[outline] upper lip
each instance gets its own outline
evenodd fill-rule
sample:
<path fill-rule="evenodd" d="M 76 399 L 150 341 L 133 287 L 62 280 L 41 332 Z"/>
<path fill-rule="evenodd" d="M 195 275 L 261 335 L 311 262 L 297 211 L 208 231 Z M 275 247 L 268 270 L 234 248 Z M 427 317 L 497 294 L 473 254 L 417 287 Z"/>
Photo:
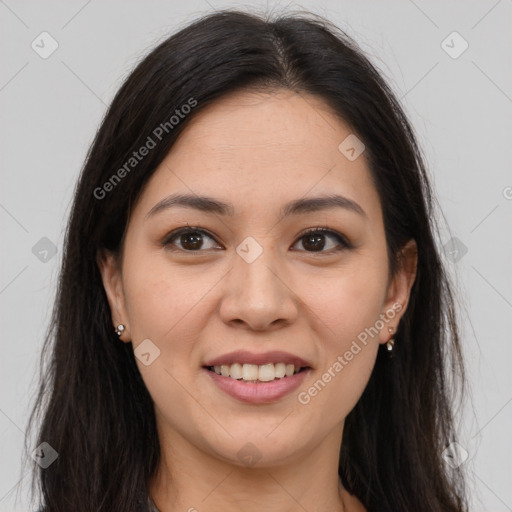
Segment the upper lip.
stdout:
<path fill-rule="evenodd" d="M 235 363 L 261 365 L 272 363 L 294 364 L 296 368 L 299 367 L 311 367 L 310 363 L 299 357 L 293 354 L 281 351 L 272 351 L 261 353 L 254 353 L 244 350 L 240 350 L 219 356 L 206 362 L 204 366 L 208 367 L 212 366 L 231 365 Z"/>

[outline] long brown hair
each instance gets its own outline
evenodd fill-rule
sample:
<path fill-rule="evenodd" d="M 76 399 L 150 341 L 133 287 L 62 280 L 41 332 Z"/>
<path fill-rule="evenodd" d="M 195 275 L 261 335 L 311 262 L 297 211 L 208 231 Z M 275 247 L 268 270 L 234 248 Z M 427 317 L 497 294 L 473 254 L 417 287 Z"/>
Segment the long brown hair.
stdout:
<path fill-rule="evenodd" d="M 419 248 L 417 273 L 408 308 L 397 331 L 394 359 L 380 350 L 371 379 L 356 406 L 346 418 L 338 472 L 346 489 L 360 499 L 369 512 L 460 512 L 467 509 L 463 475 L 445 464 L 440 454 L 454 439 L 452 404 L 454 393 L 465 381 L 451 288 L 436 244 L 435 205 L 426 169 L 412 129 L 392 90 L 351 38 L 322 18 L 309 14 L 285 15 L 272 20 L 236 11 L 222 11 L 202 17 L 161 43 L 142 60 L 124 82 L 109 107 L 89 151 L 77 185 L 65 239 L 62 265 L 54 310 L 43 351 L 41 384 L 29 425 L 38 428 L 37 440 L 49 443 L 60 455 L 47 469 L 37 468 L 34 478 L 41 496 L 40 509 L 46 512 L 119 512 L 147 510 L 148 482 L 158 466 L 160 451 L 152 401 L 136 366 L 131 344 L 119 343 L 112 328 L 110 311 L 95 258 L 102 248 L 119 253 L 131 209 L 151 176 L 195 114 L 225 95 L 244 88 L 266 90 L 283 88 L 320 97 L 348 124 L 365 145 L 372 177 L 381 199 L 391 274 L 397 271 L 397 256 L 406 241 L 413 238 Z M 106 194 L 97 192 L 125 164 L 132 152 L 145 144 L 149 135 L 192 97 L 197 104 L 177 125 L 162 131 L 158 144 L 121 180 L 112 182 Z"/>

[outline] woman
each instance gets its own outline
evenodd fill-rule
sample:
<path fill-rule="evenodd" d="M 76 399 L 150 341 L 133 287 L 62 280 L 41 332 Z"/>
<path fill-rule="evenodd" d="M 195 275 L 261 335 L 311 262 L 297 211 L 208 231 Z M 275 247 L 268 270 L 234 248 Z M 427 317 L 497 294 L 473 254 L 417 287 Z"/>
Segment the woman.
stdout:
<path fill-rule="evenodd" d="M 421 512 L 467 510 L 462 472 L 444 464 L 442 453 L 454 439 L 451 408 L 453 388 L 463 371 L 452 297 L 436 244 L 432 193 L 411 126 L 385 81 L 352 41 L 328 22 L 310 15 L 285 16 L 273 21 L 240 12 L 224 11 L 200 19 L 161 43 L 136 67 L 117 93 L 98 131 L 79 180 L 67 232 L 57 299 L 45 352 L 51 356 L 31 421 L 42 415 L 37 444 L 46 443 L 59 455 L 37 475 L 45 511 L 250 510 L 282 511 L 309 510 Z"/>

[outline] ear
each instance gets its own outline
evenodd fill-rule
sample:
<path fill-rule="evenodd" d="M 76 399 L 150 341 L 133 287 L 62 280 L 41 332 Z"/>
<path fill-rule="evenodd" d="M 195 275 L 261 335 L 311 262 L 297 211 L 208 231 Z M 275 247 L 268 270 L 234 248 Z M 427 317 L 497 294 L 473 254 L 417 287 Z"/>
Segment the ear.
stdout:
<path fill-rule="evenodd" d="M 379 343 L 386 343 L 396 332 L 401 318 L 406 311 L 410 296 L 410 293 L 416 277 L 417 269 L 417 244 L 413 238 L 404 245 L 399 254 L 398 261 L 398 269 L 395 276 L 391 279 L 388 288 L 386 300 L 382 312 L 389 319 L 381 332 Z M 388 332 L 388 328 L 392 328 L 392 333 Z"/>
<path fill-rule="evenodd" d="M 124 342 L 131 341 L 129 330 L 128 317 L 126 309 L 121 269 L 117 257 L 110 251 L 104 250 L 98 252 L 96 260 L 102 277 L 103 284 L 109 304 L 111 312 L 113 326 L 115 328 L 120 324 L 124 325 L 125 329 L 119 338 Z"/>

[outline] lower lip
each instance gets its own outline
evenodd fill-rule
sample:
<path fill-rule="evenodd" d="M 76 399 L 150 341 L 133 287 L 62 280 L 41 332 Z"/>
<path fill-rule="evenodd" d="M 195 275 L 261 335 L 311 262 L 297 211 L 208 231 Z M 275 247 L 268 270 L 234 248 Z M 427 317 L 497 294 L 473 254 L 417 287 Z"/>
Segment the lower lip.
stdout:
<path fill-rule="evenodd" d="M 299 372 L 289 377 L 285 377 L 268 382 L 249 382 L 219 375 L 205 368 L 204 369 L 216 385 L 223 391 L 229 395 L 243 402 L 255 404 L 262 404 L 275 402 L 292 392 L 300 386 L 307 376 L 311 372 L 310 368 Z"/>

